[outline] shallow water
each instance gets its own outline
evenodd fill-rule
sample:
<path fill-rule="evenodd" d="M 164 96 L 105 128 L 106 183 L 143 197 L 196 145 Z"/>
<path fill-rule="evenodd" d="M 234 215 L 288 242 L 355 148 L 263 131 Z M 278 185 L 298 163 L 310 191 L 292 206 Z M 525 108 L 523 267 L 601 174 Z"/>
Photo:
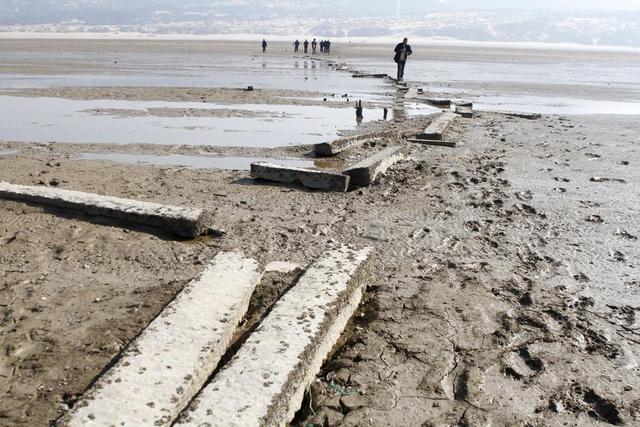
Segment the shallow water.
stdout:
<path fill-rule="evenodd" d="M 242 88 L 252 85 L 256 88 L 297 90 L 341 94 L 348 93 L 355 98 L 385 89 L 380 82 L 370 79 L 355 79 L 348 73 L 335 71 L 325 62 L 302 57 L 217 55 L 213 56 L 195 55 L 148 54 L 144 53 L 122 54 L 111 52 L 94 55 L 79 53 L 68 54 L 58 53 L 50 57 L 40 53 L 36 55 L 30 53 L 0 52 L 0 60 L 20 63 L 46 61 L 55 69 L 56 64 L 74 64 L 76 72 L 72 74 L 48 75 L 32 75 L 0 74 L 0 88 L 35 88 L 81 86 L 205 87 Z"/>
<path fill-rule="evenodd" d="M 502 96 L 500 97 L 492 96 L 474 98 L 474 108 L 479 110 L 496 111 L 503 110 L 530 113 L 552 114 L 563 115 L 581 115 L 604 114 L 629 115 L 640 115 L 640 103 L 593 100 L 570 98 L 561 98 L 534 96 Z"/>
<path fill-rule="evenodd" d="M 280 146 L 315 144 L 336 139 L 341 131 L 353 129 L 359 124 L 353 108 L 335 108 L 320 106 L 311 106 L 248 104 L 221 104 L 182 102 L 92 100 L 82 101 L 57 98 L 29 98 L 0 96 L 0 140 L 40 142 L 135 144 L 188 145 L 201 145 L 235 147 L 253 147 L 270 148 Z M 163 117 L 147 115 L 149 109 L 196 109 L 211 113 L 212 117 Z M 438 110 L 426 106 L 408 103 L 400 108 L 405 116 L 430 113 Z M 383 119 L 382 109 L 365 111 L 364 122 Z M 234 114 L 229 118 L 225 112 L 233 108 Z"/>
<path fill-rule="evenodd" d="M 0 96 L 0 139 L 16 141 L 36 142 L 97 143 L 130 144 L 137 143 L 160 144 L 262 147 L 270 147 L 317 143 L 336 138 L 340 130 L 350 129 L 356 126 L 355 111 L 350 109 L 308 106 L 266 105 L 227 105 L 194 103 L 115 101 L 102 100 L 81 101 L 53 98 L 25 98 Z M 208 110 L 221 110 L 228 108 L 244 111 L 250 117 L 186 117 L 124 116 L 116 114 L 96 114 L 91 111 L 110 109 L 144 112 L 148 108 L 192 108 Z"/>
<path fill-rule="evenodd" d="M 227 157 L 196 156 L 178 155 L 152 155 L 109 153 L 81 153 L 71 159 L 74 160 L 98 160 L 126 164 L 146 164 L 168 166 L 178 166 L 198 169 L 249 170 L 251 163 L 258 162 L 270 162 L 282 165 L 295 167 L 312 168 L 315 166 L 315 161 L 289 158 L 282 159 L 278 158 Z"/>
<path fill-rule="evenodd" d="M 457 99 L 463 92 L 467 101 L 473 102 L 486 110 L 501 110 L 508 109 L 513 111 L 550 114 L 640 114 L 640 65 L 636 63 L 613 64 L 588 62 L 563 62 L 535 61 L 527 59 L 501 62 L 471 61 L 412 61 L 408 63 L 405 77 L 409 80 L 420 82 L 426 91 L 433 90 Z M 356 60 L 353 67 L 372 72 L 381 72 L 393 75 L 396 71 L 395 64 L 389 61 L 369 60 Z M 536 85 L 545 92 L 534 96 L 520 89 L 519 85 Z M 600 100 L 602 91 L 609 93 L 620 93 L 618 99 Z M 509 89 L 505 89 L 503 84 L 508 84 Z M 565 85 L 572 88 L 566 90 Z"/>

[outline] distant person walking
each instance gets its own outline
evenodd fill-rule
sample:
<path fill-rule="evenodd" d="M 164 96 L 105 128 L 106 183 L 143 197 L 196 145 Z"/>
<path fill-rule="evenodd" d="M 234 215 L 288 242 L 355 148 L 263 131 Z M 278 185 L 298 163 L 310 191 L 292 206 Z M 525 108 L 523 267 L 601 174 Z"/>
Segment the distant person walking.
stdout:
<path fill-rule="evenodd" d="M 262 44 L 262 49 L 263 53 L 266 53 L 267 48 L 267 44 L 266 39 L 263 39 Z"/>
<path fill-rule="evenodd" d="M 294 48 L 294 52 L 297 53 L 299 51 L 299 47 L 300 43 L 299 40 L 296 40 L 293 44 Z"/>
<path fill-rule="evenodd" d="M 404 73 L 406 62 L 409 56 L 412 55 L 412 51 L 411 47 L 408 43 L 408 39 L 404 38 L 403 42 L 397 45 L 394 50 L 395 53 L 394 60 L 397 64 L 398 69 L 397 74 L 397 80 L 400 81 L 404 79 Z"/>
<path fill-rule="evenodd" d="M 317 42 L 314 38 L 311 44 L 312 50 L 312 54 L 315 55 L 316 55 L 317 47 Z"/>
<path fill-rule="evenodd" d="M 305 40 L 303 44 L 304 49 L 304 53 L 307 54 L 308 52 L 309 43 L 308 40 Z"/>
<path fill-rule="evenodd" d="M 325 52 L 326 54 L 330 54 L 331 42 L 330 40 L 327 40 L 325 44 Z"/>

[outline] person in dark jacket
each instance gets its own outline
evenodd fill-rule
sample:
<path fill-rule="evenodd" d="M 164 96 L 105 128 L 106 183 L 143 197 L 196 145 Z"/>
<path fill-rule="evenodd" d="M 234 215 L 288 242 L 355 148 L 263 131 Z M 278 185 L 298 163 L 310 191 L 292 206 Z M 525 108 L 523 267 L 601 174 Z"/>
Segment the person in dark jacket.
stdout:
<path fill-rule="evenodd" d="M 304 53 L 307 54 L 308 52 L 309 43 L 308 40 L 305 40 L 303 44 L 304 49 Z"/>
<path fill-rule="evenodd" d="M 294 48 L 294 52 L 297 53 L 299 51 L 299 47 L 300 43 L 299 40 L 296 40 L 293 44 Z"/>
<path fill-rule="evenodd" d="M 397 45 L 394 50 L 395 54 L 394 59 L 398 66 L 397 79 L 399 81 L 403 80 L 404 75 L 404 71 L 407 59 L 412 53 L 411 47 L 408 43 L 408 39 L 404 38 L 403 42 Z"/>
<path fill-rule="evenodd" d="M 263 39 L 262 44 L 262 49 L 263 53 L 266 53 L 267 48 L 267 44 L 266 39 Z"/>

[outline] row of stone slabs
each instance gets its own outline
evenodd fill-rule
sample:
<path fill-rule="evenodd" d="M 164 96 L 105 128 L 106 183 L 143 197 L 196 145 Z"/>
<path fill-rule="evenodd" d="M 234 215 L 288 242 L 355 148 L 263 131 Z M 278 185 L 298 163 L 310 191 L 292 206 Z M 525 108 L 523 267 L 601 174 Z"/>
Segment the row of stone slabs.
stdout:
<path fill-rule="evenodd" d="M 198 279 L 192 281 L 129 346 L 111 368 L 95 382 L 70 411 L 57 422 L 59 426 L 277 426 L 289 423 L 301 406 L 305 391 L 312 382 L 360 303 L 366 287 L 372 248 L 358 249 L 346 246 L 335 246 L 327 251 L 301 275 L 296 285 L 281 298 L 227 364 L 209 380 L 229 345 L 237 326 L 246 314 L 251 296 L 263 276 L 257 262 L 238 253 L 219 253 Z"/>
<path fill-rule="evenodd" d="M 255 179 L 287 184 L 300 185 L 306 188 L 333 191 L 345 192 L 351 188 L 371 185 L 379 175 L 387 171 L 391 166 L 405 157 L 403 146 L 393 146 L 385 149 L 374 155 L 359 162 L 340 173 L 336 172 L 285 166 L 266 162 L 259 162 L 251 164 L 251 176 Z M 459 113 L 446 112 L 438 116 L 419 136 L 408 141 L 422 144 L 455 147 L 456 143 L 444 140 L 444 134 L 457 118 Z M 342 152 L 360 146 L 373 135 L 365 134 L 340 139 L 330 142 L 322 143 L 314 145 L 314 155 L 321 157 L 334 156 Z M 376 136 L 385 136 L 385 132 Z"/>

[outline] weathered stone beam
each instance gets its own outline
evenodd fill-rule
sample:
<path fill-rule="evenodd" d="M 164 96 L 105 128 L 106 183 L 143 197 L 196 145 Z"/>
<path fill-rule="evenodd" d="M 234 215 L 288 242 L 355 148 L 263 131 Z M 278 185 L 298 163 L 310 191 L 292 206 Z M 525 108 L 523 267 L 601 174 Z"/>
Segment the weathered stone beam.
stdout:
<path fill-rule="evenodd" d="M 408 139 L 409 142 L 422 144 L 424 145 L 441 146 L 455 148 L 457 145 L 457 143 L 452 141 L 436 140 L 432 140 L 420 139 L 414 138 L 416 139 Z"/>
<path fill-rule="evenodd" d="M 23 186 L 0 182 L 0 198 L 8 199 L 80 211 L 88 214 L 108 217 L 130 223 L 161 228 L 183 238 L 193 238 L 206 233 L 220 233 L 211 228 L 211 215 L 204 210 L 146 202 L 54 188 L 35 186 Z"/>
<path fill-rule="evenodd" d="M 261 279 L 257 262 L 234 253 L 222 253 L 217 255 L 200 277 L 187 285 L 172 303 L 168 305 L 129 347 L 115 365 L 100 378 L 97 382 L 65 416 L 58 422 L 58 426 L 101 426 L 148 427 L 169 426 L 203 386 L 226 351 L 238 324 L 246 313 L 252 293 Z"/>
<path fill-rule="evenodd" d="M 300 279 L 297 284 L 275 305 L 270 313 L 250 336 L 230 362 L 214 377 L 212 381 L 196 398 L 177 422 L 176 426 L 240 426 L 244 427 L 263 426 L 283 426 L 289 423 L 301 406 L 306 388 L 313 382 L 325 359 L 338 341 L 341 334 L 360 303 L 368 280 L 368 261 L 373 249 L 357 250 L 343 246 L 326 252 Z"/>
<path fill-rule="evenodd" d="M 330 191 L 337 191 L 344 192 L 348 190 L 350 178 L 340 173 L 285 166 L 264 162 L 251 163 L 251 176 L 255 179 L 259 179 L 288 184 L 301 185 L 307 188 Z"/>
<path fill-rule="evenodd" d="M 404 147 L 395 146 L 387 148 L 376 154 L 359 162 L 343 171 L 343 174 L 351 176 L 351 186 L 367 186 L 374 182 L 379 175 L 385 172 L 394 164 L 401 160 L 405 157 L 404 151 Z"/>
<path fill-rule="evenodd" d="M 383 132 L 369 133 L 342 138 L 329 142 L 321 143 L 314 145 L 314 155 L 322 157 L 333 156 L 349 149 L 361 146 L 368 140 L 375 139 L 373 138 L 390 137 L 396 135 L 398 131 L 381 131 Z"/>
<path fill-rule="evenodd" d="M 368 135 L 358 135 L 356 136 L 348 137 L 329 142 L 321 143 L 314 145 L 314 154 L 318 156 L 332 156 L 349 149 L 361 146 L 365 143 L 368 138 L 372 137 Z"/>
<path fill-rule="evenodd" d="M 443 99 L 424 99 L 425 102 L 431 105 L 436 107 L 449 109 L 452 103 L 452 101 L 451 100 Z"/>
<path fill-rule="evenodd" d="M 352 75 L 355 78 L 385 78 L 389 76 L 387 74 L 379 73 L 356 73 Z"/>
<path fill-rule="evenodd" d="M 496 111 L 493 113 L 502 114 L 508 116 L 527 119 L 530 120 L 537 120 L 542 118 L 542 114 L 536 113 L 525 113 L 521 112 L 505 111 Z"/>
<path fill-rule="evenodd" d="M 446 131 L 456 119 L 458 117 L 455 113 L 451 112 L 445 112 L 436 118 L 425 130 L 422 134 L 417 136 L 418 139 L 437 140 L 442 140 Z"/>
<path fill-rule="evenodd" d="M 473 104 L 469 103 L 468 104 L 464 104 L 456 105 L 455 108 L 455 113 L 460 115 L 464 118 L 472 118 L 473 116 Z"/>

